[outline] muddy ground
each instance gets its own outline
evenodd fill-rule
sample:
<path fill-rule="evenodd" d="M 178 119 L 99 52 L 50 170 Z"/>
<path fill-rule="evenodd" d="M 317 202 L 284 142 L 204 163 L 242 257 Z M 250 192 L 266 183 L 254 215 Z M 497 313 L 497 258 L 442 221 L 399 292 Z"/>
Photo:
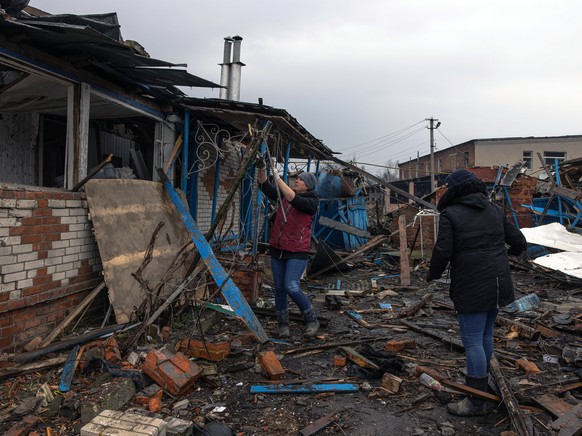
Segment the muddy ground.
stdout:
<path fill-rule="evenodd" d="M 418 382 L 419 366 L 437 371 L 454 381 L 463 382 L 464 353 L 438 339 L 411 330 L 401 325 L 397 314 L 430 293 L 433 299 L 406 320 L 441 335 L 459 339 L 454 311 L 448 308 L 447 283 L 441 282 L 425 283 L 425 266 L 419 265 L 413 273 L 411 286 L 401 288 L 398 277 L 382 279 L 384 275 L 398 274 L 396 267 L 365 264 L 342 274 L 327 274 L 318 280 L 305 281 L 304 285 L 325 325 L 315 339 L 305 340 L 302 336 L 304 325 L 292 321 L 290 340 L 263 343 L 240 341 L 240 334 L 248 332 L 239 320 L 222 315 L 203 336 L 208 342 L 231 341 L 231 351 L 227 358 L 214 363 L 195 359 L 207 372 L 186 395 L 173 397 L 166 392 L 162 399 L 163 410 L 156 415 L 132 399 L 119 408 L 152 416 L 175 416 L 195 423 L 198 430 L 215 421 L 224 423 L 236 435 L 294 435 L 323 416 L 331 422 L 318 434 L 375 435 L 399 434 L 414 435 L 496 435 L 511 429 L 511 419 L 503 403 L 491 403 L 488 416 L 469 418 L 455 417 L 446 411 L 446 402 L 463 399 L 463 394 L 435 391 Z M 535 434 L 552 434 L 551 425 L 557 417 L 536 402 L 537 397 L 550 393 L 573 407 L 582 397 L 580 389 L 562 389 L 579 380 L 578 358 L 562 355 L 565 348 L 576 349 L 580 346 L 578 321 L 582 306 L 575 297 L 581 287 L 550 275 L 530 272 L 521 268 L 513 272 L 518 297 L 536 292 L 543 304 L 528 312 L 500 314 L 530 326 L 541 324 L 560 334 L 552 339 L 543 335 L 532 339 L 521 337 L 509 327 L 497 326 L 495 334 L 497 355 L 504 375 L 520 404 L 531 408 L 523 412 Z M 48 407 L 37 407 L 26 412 L 40 418 L 34 429 L 40 434 L 68 435 L 77 434 L 83 423 L 71 404 L 87 402 L 114 377 L 98 366 L 78 370 L 64 399 L 59 415 L 48 417 Z M 62 368 L 61 364 L 51 369 L 32 372 L 5 379 L 1 382 L 2 409 L 0 413 L 0 431 L 5 431 L 23 418 L 15 410 L 27 397 L 34 396 L 44 382 L 57 391 Z M 257 360 L 258 352 L 273 350 L 285 370 L 284 384 L 309 387 L 314 383 L 352 383 L 359 389 L 354 393 L 250 394 L 250 386 L 268 386 L 269 381 Z M 171 348 L 183 337 L 202 338 L 195 323 L 196 313 L 193 307 L 172 320 L 170 337 L 164 343 L 161 337 L 141 341 L 136 351 L 143 357 L 149 350 L 165 346 Z M 345 367 L 334 366 L 334 357 L 347 354 L 337 343 L 347 344 L 381 366 L 379 371 L 365 370 L 349 360 Z M 387 340 L 413 338 L 417 347 L 392 353 L 383 350 Z M 400 390 L 393 394 L 381 389 L 382 375 L 386 371 L 401 378 Z M 257 315 L 269 336 L 276 337 L 276 320 L 273 316 Z M 532 362 L 542 371 L 528 376 L 515 362 L 522 357 Z M 265 310 L 272 306 L 267 272 L 259 304 Z M 365 327 L 346 314 L 348 310 L 377 310 L 360 315 L 372 326 Z M 325 294 L 339 284 L 344 294 L 326 302 Z M 390 303 L 393 309 L 386 312 L 378 312 L 379 303 Z M 391 289 L 394 293 L 379 300 L 378 295 Z M 371 279 L 376 280 L 377 289 L 372 289 Z M 118 340 L 122 345 L 124 337 L 119 334 Z M 140 361 L 132 368 L 139 369 Z"/>

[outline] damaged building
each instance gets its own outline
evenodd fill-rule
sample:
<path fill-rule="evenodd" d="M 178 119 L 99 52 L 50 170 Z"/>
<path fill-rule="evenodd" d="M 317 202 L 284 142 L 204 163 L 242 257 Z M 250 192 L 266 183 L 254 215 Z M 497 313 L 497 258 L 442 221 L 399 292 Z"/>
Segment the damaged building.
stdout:
<path fill-rule="evenodd" d="M 580 416 L 581 316 L 580 228 L 582 164 L 576 156 L 581 136 L 477 140 L 438 152 L 442 173 L 466 166 L 487 184 L 490 199 L 504 206 L 507 218 L 524 231 L 529 244 L 528 256 L 511 260 L 519 304 L 501 309 L 495 332 L 495 358 L 488 392 L 472 390 L 462 383 L 465 361 L 454 309 L 446 297 L 449 277 L 426 283 L 427 262 L 438 231 L 437 203 L 445 188 L 432 189 L 424 160 L 400 165 L 407 179 L 389 183 L 341 159 L 284 109 L 239 100 L 242 37 L 226 37 L 218 84 L 191 74 L 180 64 L 154 59 L 139 42 L 123 39 L 116 13 L 93 15 L 53 15 L 17 2 L 0 13 L 0 342 L 0 430 L 7 434 L 88 435 L 104 434 L 195 435 L 349 434 L 353 435 L 422 434 L 579 434 L 582 428 Z M 314 224 L 310 264 L 301 286 L 317 309 L 321 331 L 308 342 L 301 336 L 304 320 L 299 312 L 291 312 L 291 338 L 276 339 L 273 282 L 266 251 L 273 207 L 256 187 L 256 158 L 274 159 L 284 181 L 305 170 L 318 174 L 319 211 Z M 446 403 L 471 394 L 487 401 L 489 414 L 477 420 L 447 415 Z M 217 88 L 220 98 L 204 99 L 184 95 L 180 86 Z M 516 148 L 502 160 L 519 164 L 499 165 L 482 159 L 492 147 L 509 148 Z M 449 169 L 443 157 L 454 154 Z"/>

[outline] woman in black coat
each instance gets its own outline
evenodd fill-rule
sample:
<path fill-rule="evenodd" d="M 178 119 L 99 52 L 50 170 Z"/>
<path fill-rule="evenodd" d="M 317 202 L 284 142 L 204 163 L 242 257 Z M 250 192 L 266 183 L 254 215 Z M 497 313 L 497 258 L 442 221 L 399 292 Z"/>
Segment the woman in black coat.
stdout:
<path fill-rule="evenodd" d="M 450 297 L 456 309 L 462 339 L 466 352 L 466 385 L 486 392 L 487 386 L 489 361 L 493 353 L 493 327 L 500 307 L 506 306 L 515 300 L 513 284 L 511 279 L 508 255 L 518 255 L 528 248 L 523 234 L 508 221 L 502 208 L 488 200 L 486 186 L 472 172 L 462 169 L 450 174 L 446 180 L 447 190 L 436 207 L 440 213 L 438 238 L 431 258 L 428 281 L 439 278 L 450 263 Z M 466 416 L 482 415 L 486 413 L 484 401 L 467 396 L 462 402 L 448 404 L 448 410 L 455 415 Z"/>

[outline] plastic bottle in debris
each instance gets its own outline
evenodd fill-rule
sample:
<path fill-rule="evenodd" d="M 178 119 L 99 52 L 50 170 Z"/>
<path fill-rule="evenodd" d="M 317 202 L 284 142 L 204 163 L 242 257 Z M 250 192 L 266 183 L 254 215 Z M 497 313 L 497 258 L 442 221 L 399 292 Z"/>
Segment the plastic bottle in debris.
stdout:
<path fill-rule="evenodd" d="M 511 309 L 513 309 L 519 312 L 530 310 L 538 307 L 542 303 L 536 293 L 532 293 L 521 298 L 515 301 L 509 305 Z"/>
<path fill-rule="evenodd" d="M 422 373 L 419 378 L 420 383 L 436 391 L 441 391 L 444 389 L 443 388 L 442 384 L 435 379 L 433 377 L 426 373 Z"/>

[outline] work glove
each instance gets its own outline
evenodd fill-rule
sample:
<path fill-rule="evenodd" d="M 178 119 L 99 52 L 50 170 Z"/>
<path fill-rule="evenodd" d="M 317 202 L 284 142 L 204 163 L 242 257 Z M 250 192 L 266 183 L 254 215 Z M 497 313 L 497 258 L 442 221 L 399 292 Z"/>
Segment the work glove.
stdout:
<path fill-rule="evenodd" d="M 273 178 L 273 179 L 275 182 L 280 178 L 279 173 L 276 167 L 276 162 L 274 158 L 271 163 L 271 167 Z"/>
<path fill-rule="evenodd" d="M 255 160 L 255 167 L 260 170 L 262 170 L 266 168 L 266 163 L 263 155 L 259 154 L 258 154 L 256 159 Z"/>

